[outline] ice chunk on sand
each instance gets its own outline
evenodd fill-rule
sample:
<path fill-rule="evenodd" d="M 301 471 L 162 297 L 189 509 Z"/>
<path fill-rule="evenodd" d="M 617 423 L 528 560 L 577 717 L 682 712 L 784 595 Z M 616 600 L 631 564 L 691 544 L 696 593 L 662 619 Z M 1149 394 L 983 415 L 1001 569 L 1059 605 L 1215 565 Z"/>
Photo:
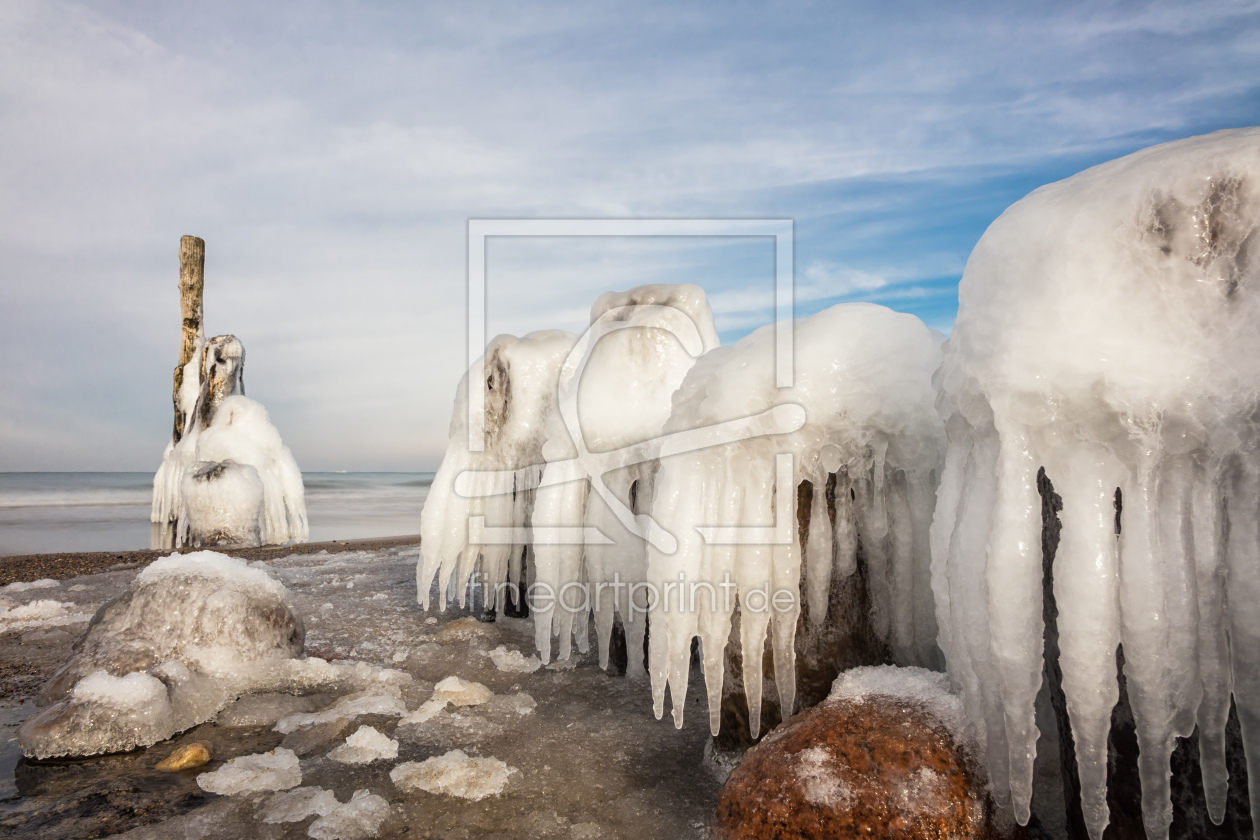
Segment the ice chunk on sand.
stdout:
<path fill-rule="evenodd" d="M 339 804 L 333 792 L 319 787 L 300 787 L 295 789 L 278 792 L 269 798 L 257 816 L 262 822 L 271 824 L 303 821 L 313 815 L 323 816 L 332 812 Z"/>
<path fill-rule="evenodd" d="M 510 650 L 503 644 L 485 654 L 490 657 L 498 670 L 506 672 L 533 673 L 542 667 L 541 659 L 532 655 L 527 658 L 518 650 Z"/>
<path fill-rule="evenodd" d="M 1034 705 L 1044 674 L 1041 468 L 1062 500 L 1061 532 L 1054 563 L 1062 685 L 1070 717 L 1087 829 L 1097 839 L 1109 821 L 1106 789 L 1109 722 L 1118 697 L 1116 649 L 1123 644 L 1128 695 L 1136 724 L 1144 827 L 1151 840 L 1167 837 L 1172 815 L 1169 758 L 1177 739 L 1199 729 L 1206 799 L 1211 818 L 1223 819 L 1227 792 L 1224 733 L 1232 696 L 1240 721 L 1260 721 L 1260 569 L 1260 451 L 1254 446 L 1260 375 L 1260 131 L 1250 127 L 1155 146 L 1039 189 L 1007 209 L 976 244 L 960 284 L 958 316 L 940 368 L 940 409 L 949 434 L 949 457 L 942 475 L 931 539 L 941 643 L 952 676 L 964 688 L 969 718 L 985 740 L 995 802 L 1028 822 L 1037 742 Z M 1242 724 L 1249 766 L 1260 774 L 1260 726 Z M 1251 784 L 1252 815 L 1260 818 L 1260 785 Z"/>
<path fill-rule="evenodd" d="M 476 801 L 500 794 L 507 784 L 510 775 L 519 771 L 500 760 L 493 758 L 472 758 L 460 750 L 452 750 L 444 755 L 427 759 L 421 762 L 407 762 L 396 767 L 390 773 L 391 780 L 401 790 L 409 792 L 419 790 L 437 794 L 443 794 Z"/>
<path fill-rule="evenodd" d="M 242 756 L 229 761 L 215 771 L 201 774 L 197 778 L 197 783 L 203 790 L 221 795 L 284 790 L 300 785 L 302 778 L 299 760 L 292 751 L 281 747 L 269 752 Z"/>
<path fill-rule="evenodd" d="M 437 683 L 434 690 L 433 699 L 443 701 L 455 706 L 467 706 L 478 705 L 488 702 L 494 695 L 492 691 L 483 684 L 464 680 L 456 676 L 450 676 Z"/>
<path fill-rule="evenodd" d="M 420 707 L 404 716 L 400 722 L 402 724 L 419 724 L 424 723 L 432 719 L 445 709 L 447 705 L 447 701 L 439 699 L 431 699 L 421 704 Z"/>
<path fill-rule="evenodd" d="M 349 764 L 364 764 L 383 759 L 394 759 L 398 757 L 399 743 L 370 726 L 363 726 L 348 738 L 345 742 L 328 753 L 328 758 L 338 762 Z"/>
<path fill-rule="evenodd" d="M 54 588 L 60 585 L 60 581 L 45 578 L 29 582 L 16 582 L 0 587 L 0 595 L 5 595 L 39 589 Z"/>
<path fill-rule="evenodd" d="M 76 607 L 74 603 L 43 599 L 16 606 L 0 606 L 0 632 L 13 632 L 29 630 L 39 627 L 48 627 L 76 623 L 88 620 L 87 614 L 69 612 Z"/>
<path fill-rule="evenodd" d="M 308 836 L 317 840 L 365 840 L 376 836 L 390 813 L 389 803 L 382 797 L 371 793 L 366 789 L 357 790 L 349 802 L 339 805 L 329 813 L 314 821 L 308 830 Z"/>

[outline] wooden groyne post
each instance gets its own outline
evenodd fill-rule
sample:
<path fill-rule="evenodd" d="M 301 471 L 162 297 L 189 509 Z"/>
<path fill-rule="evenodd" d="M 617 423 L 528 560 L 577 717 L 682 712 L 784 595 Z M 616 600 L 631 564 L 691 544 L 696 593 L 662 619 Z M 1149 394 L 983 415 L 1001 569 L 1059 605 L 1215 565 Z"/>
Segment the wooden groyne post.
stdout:
<path fill-rule="evenodd" d="M 205 243 L 201 238 L 186 235 L 181 238 L 179 254 L 180 262 L 180 273 L 179 286 L 181 307 L 182 329 L 179 362 L 174 371 L 173 383 L 174 424 L 173 441 L 177 443 L 183 437 L 189 418 L 185 410 L 181 407 L 180 396 L 184 375 L 184 368 L 204 342 L 203 309 Z"/>

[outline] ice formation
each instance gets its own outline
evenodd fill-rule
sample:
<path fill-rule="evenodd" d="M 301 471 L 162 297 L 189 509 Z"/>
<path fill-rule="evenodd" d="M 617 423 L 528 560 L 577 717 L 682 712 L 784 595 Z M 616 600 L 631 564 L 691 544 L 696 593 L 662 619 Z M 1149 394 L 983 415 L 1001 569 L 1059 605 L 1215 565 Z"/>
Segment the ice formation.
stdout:
<path fill-rule="evenodd" d="M 666 433 L 694 432 L 700 448 L 675 454 L 662 452 L 651 511 L 658 524 L 677 539 L 676 552 L 649 545 L 646 577 L 660 597 L 651 609 L 650 664 L 655 711 L 660 717 L 668 685 L 676 724 L 681 726 L 693 638 L 700 637 L 712 732 L 718 733 L 725 649 L 737 604 L 750 724 L 755 738 L 760 720 L 762 651 L 769 633 L 781 706 L 786 717 L 795 705 L 794 644 L 803 588 L 812 621 L 825 620 L 831 576 L 854 573 L 860 541 L 866 563 L 874 629 L 898 663 L 932 665 L 939 657 L 929 577 L 928 536 L 936 482 L 944 453 L 944 435 L 933 409 L 932 373 L 938 364 L 941 338 L 915 317 L 870 304 L 843 304 L 794 322 L 795 374 L 792 388 L 776 388 L 774 326 L 761 328 L 733 346 L 716 349 L 700 358 L 675 395 Z M 755 417 L 750 436 L 737 440 L 721 439 L 722 423 Z M 803 546 L 796 510 L 797 488 L 803 481 L 812 485 L 810 508 L 798 520 L 808 530 Z"/>
<path fill-rule="evenodd" d="M 230 760 L 216 770 L 198 775 L 196 782 L 205 791 L 222 795 L 231 795 L 264 791 L 280 791 L 296 787 L 301 784 L 302 776 L 298 757 L 289 749 L 277 748 L 269 752 L 242 756 Z"/>
<path fill-rule="evenodd" d="M 309 535 L 301 473 L 263 406 L 244 396 L 243 376 L 244 350 L 238 339 L 231 335 L 198 340 L 197 348 L 184 370 L 179 393 L 175 395 L 178 423 L 155 478 L 151 520 L 155 524 L 154 547 L 279 544 L 305 541 Z"/>
<path fill-rule="evenodd" d="M 510 776 L 518 771 L 499 759 L 470 757 L 461 750 L 455 749 L 441 756 L 436 756 L 420 762 L 407 762 L 399 765 L 390 771 L 390 779 L 399 789 L 406 792 L 418 790 L 477 801 L 500 794 L 506 786 Z"/>
<path fill-rule="evenodd" d="M 869 698 L 884 696 L 909 701 L 922 708 L 946 727 L 960 744 L 969 744 L 970 738 L 962 699 L 954 690 L 947 674 L 916 667 L 876 666 L 863 666 L 850 669 L 840 674 L 833 684 L 827 700 L 848 700 L 864 702 Z"/>
<path fill-rule="evenodd" d="M 1106 802 L 1107 736 L 1118 693 L 1116 649 L 1122 643 L 1129 698 L 1137 728 L 1144 823 L 1149 838 L 1167 838 L 1171 817 L 1169 757 L 1176 740 L 1198 727 L 1206 800 L 1213 821 L 1223 818 L 1227 785 L 1223 735 L 1232 695 L 1238 711 L 1251 781 L 1252 813 L 1260 817 L 1260 566 L 1260 439 L 1257 435 L 1260 381 L 1260 130 L 1245 128 L 1153 147 L 1037 190 L 996 219 L 971 255 L 961 285 L 958 318 L 940 370 L 940 408 L 950 441 L 932 532 L 933 584 L 948 671 L 965 691 L 967 712 L 985 746 L 996 801 L 1028 820 L 1035 747 L 1034 702 L 1043 673 L 1041 503 L 1036 480 L 1041 467 L 1062 499 L 1061 536 L 1054 562 L 1060 657 L 1088 830 L 1097 839 L 1110 819 Z"/>
<path fill-rule="evenodd" d="M 616 581 L 630 585 L 644 581 L 645 547 L 639 532 L 650 496 L 651 465 L 657 439 L 670 413 L 672 395 L 698 356 L 719 344 L 704 290 L 688 284 L 645 286 L 600 296 L 591 310 L 591 327 L 580 340 L 565 333 L 536 333 L 519 340 L 505 335 L 495 339 L 486 351 L 485 451 L 474 456 L 467 452 L 468 376 L 459 387 L 448 450 L 425 507 L 422 529 L 424 540 L 418 575 L 421 602 L 427 606 L 429 583 L 440 568 L 441 602 L 452 582 L 462 601 L 470 575 L 480 570 L 491 607 L 502 580 L 518 581 L 525 543 L 532 544 L 532 582 L 582 605 L 581 591 Z M 569 608 L 541 599 L 534 607 L 536 642 L 544 664 L 551 660 L 551 635 L 559 636 L 559 658 L 568 659 L 574 637 L 583 650 L 587 643 L 585 617 L 594 610 L 601 662 L 605 666 L 615 617 L 620 614 L 632 648 L 643 642 L 645 601 L 630 609 L 628 586 L 618 586 L 615 595 L 592 601 L 590 608 Z M 480 543 L 467 517 L 483 513 L 485 531 L 514 529 L 517 545 Z M 640 667 L 636 657 L 631 657 L 631 670 Z"/>
<path fill-rule="evenodd" d="M 431 584 L 439 575 L 439 601 L 444 610 L 451 585 L 457 586 L 461 604 L 465 602 L 467 581 L 475 570 L 493 584 L 487 589 L 488 607 L 499 603 L 500 583 L 508 580 L 515 601 L 530 540 L 527 526 L 543 462 L 542 453 L 544 425 L 556 403 L 556 384 L 560 367 L 577 338 L 570 333 L 552 330 L 531 333 L 521 338 L 502 334 L 491 341 L 480 363 L 485 380 L 483 429 L 469 429 L 469 375 L 480 368 L 477 364 L 459 383 L 453 412 L 447 450 L 432 483 L 421 517 L 422 549 L 417 568 L 418 601 L 428 610 Z M 456 493 L 455 480 L 461 473 L 472 470 L 520 470 L 520 485 L 510 484 L 507 492 L 485 497 Z M 471 532 L 476 517 L 478 523 L 498 528 L 511 527 L 517 531 L 496 544 L 481 545 L 482 536 Z"/>
<path fill-rule="evenodd" d="M 139 573 L 130 588 L 100 608 L 75 646 L 73 656 L 44 687 L 39 702 L 48 707 L 25 721 L 17 736 L 24 754 L 37 758 L 114 752 L 152 744 L 210 719 L 240 695 L 265 691 L 298 693 L 309 690 L 362 691 L 358 697 L 387 697 L 397 714 L 405 713 L 389 672 L 363 665 L 331 664 L 319 659 L 303 659 L 304 626 L 283 586 L 264 571 L 213 551 L 163 557 Z M 366 703 L 365 713 L 379 711 L 383 702 Z"/>

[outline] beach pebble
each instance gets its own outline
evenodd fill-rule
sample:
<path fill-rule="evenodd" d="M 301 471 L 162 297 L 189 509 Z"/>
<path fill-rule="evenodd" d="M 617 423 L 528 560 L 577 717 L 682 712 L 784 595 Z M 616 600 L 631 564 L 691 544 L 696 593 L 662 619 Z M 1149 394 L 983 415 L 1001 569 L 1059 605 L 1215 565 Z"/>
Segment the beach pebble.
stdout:
<path fill-rule="evenodd" d="M 178 748 L 165 759 L 157 764 L 155 769 L 162 771 L 179 771 L 201 766 L 209 762 L 212 757 L 210 750 L 203 744 L 195 742 Z"/>

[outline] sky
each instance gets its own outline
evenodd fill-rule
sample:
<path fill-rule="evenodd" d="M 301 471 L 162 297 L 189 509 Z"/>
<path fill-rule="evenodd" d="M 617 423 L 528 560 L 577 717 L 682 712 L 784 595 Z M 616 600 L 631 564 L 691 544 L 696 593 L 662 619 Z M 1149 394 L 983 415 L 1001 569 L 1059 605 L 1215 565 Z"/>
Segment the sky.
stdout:
<path fill-rule="evenodd" d="M 871 301 L 914 314 L 948 334 L 967 255 L 1003 209 L 1039 186 L 1155 143 L 1260 122 L 1260 3 L 845 3 L 523 3 L 147 2 L 7 0 L 0 7 L 0 470 L 155 470 L 169 435 L 171 374 L 179 348 L 178 245 L 184 233 L 206 239 L 206 332 L 236 334 L 247 348 L 246 392 L 265 405 L 303 470 L 432 470 L 442 458 L 456 385 L 465 367 L 466 252 L 468 219 L 567 218 L 768 218 L 793 220 L 797 316 L 845 301 Z M 599 293 L 649 282 L 695 282 L 706 288 L 725 344 L 772 320 L 774 253 L 768 239 L 581 239 L 491 239 L 487 253 L 488 334 L 582 328 Z"/>

